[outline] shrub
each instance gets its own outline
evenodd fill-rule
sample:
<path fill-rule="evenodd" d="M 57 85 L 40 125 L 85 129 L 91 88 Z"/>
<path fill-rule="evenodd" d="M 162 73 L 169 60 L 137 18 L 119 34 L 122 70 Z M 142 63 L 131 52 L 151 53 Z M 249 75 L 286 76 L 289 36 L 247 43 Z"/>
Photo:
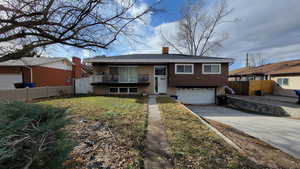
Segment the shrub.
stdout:
<path fill-rule="evenodd" d="M 45 169 L 62 168 L 62 164 L 72 147 L 72 145 L 67 135 L 64 130 L 62 130 L 67 121 L 65 117 L 65 110 L 44 105 L 30 104 L 15 102 L 16 103 L 0 104 L 0 168 L 7 169 L 41 169 L 41 168 Z"/>

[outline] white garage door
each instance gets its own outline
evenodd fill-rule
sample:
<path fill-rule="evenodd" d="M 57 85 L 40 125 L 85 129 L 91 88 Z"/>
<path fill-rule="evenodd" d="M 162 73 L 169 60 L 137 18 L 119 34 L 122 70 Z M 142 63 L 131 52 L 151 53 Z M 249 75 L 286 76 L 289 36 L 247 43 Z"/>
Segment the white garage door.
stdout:
<path fill-rule="evenodd" d="M 183 103 L 188 104 L 214 104 L 215 102 L 215 89 L 213 88 L 177 88 L 177 92 L 178 100 Z"/>
<path fill-rule="evenodd" d="M 22 74 L 0 74 L 0 90 L 15 89 L 15 88 L 14 84 L 17 83 L 21 83 L 22 81 Z"/>

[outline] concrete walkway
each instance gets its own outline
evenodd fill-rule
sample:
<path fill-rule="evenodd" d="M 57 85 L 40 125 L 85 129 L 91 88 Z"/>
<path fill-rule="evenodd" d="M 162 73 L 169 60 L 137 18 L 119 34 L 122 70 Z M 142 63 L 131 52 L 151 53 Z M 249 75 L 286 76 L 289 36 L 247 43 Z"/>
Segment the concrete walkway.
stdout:
<path fill-rule="evenodd" d="M 160 112 L 157 104 L 156 103 L 156 97 L 154 96 L 150 96 L 149 99 L 149 110 L 148 123 L 146 141 L 145 158 L 144 162 L 145 166 L 146 169 L 167 169 L 172 168 L 171 161 L 171 155 L 167 141 L 165 130 L 163 124 L 161 120 Z"/>
<path fill-rule="evenodd" d="M 260 139 L 285 152 L 299 159 L 300 159 L 300 120 L 296 120 L 287 118 L 276 117 L 253 114 L 244 113 L 244 112 L 228 108 L 217 106 L 188 106 L 192 111 L 200 115 L 205 118 L 213 120 L 229 125 L 238 129 L 250 135 Z"/>

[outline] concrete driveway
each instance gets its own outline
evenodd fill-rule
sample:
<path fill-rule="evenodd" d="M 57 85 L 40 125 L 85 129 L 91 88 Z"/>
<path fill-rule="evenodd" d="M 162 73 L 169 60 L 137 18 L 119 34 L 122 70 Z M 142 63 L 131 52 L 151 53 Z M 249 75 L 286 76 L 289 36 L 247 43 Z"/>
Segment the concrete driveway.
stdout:
<path fill-rule="evenodd" d="M 229 125 L 238 129 L 250 135 L 260 139 L 289 154 L 299 159 L 300 159 L 300 120 L 296 120 L 292 119 L 259 115 L 253 114 L 249 114 L 244 112 L 232 109 L 218 106 L 189 106 L 190 109 L 197 114 L 201 115 L 202 117 L 220 122 Z"/>

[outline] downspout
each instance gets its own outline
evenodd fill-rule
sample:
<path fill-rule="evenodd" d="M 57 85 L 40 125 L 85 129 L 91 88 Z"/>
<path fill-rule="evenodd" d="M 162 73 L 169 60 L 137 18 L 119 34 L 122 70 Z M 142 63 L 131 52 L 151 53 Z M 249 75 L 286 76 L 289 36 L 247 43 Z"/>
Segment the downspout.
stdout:
<path fill-rule="evenodd" d="M 21 60 L 24 64 L 24 67 L 30 70 L 30 83 L 33 83 L 33 72 L 31 67 L 27 66 L 28 64 L 25 62 L 26 61 L 21 58 Z"/>
<path fill-rule="evenodd" d="M 30 70 L 30 83 L 33 83 L 33 73 L 32 68 L 28 66 L 23 66 L 26 68 Z"/>

